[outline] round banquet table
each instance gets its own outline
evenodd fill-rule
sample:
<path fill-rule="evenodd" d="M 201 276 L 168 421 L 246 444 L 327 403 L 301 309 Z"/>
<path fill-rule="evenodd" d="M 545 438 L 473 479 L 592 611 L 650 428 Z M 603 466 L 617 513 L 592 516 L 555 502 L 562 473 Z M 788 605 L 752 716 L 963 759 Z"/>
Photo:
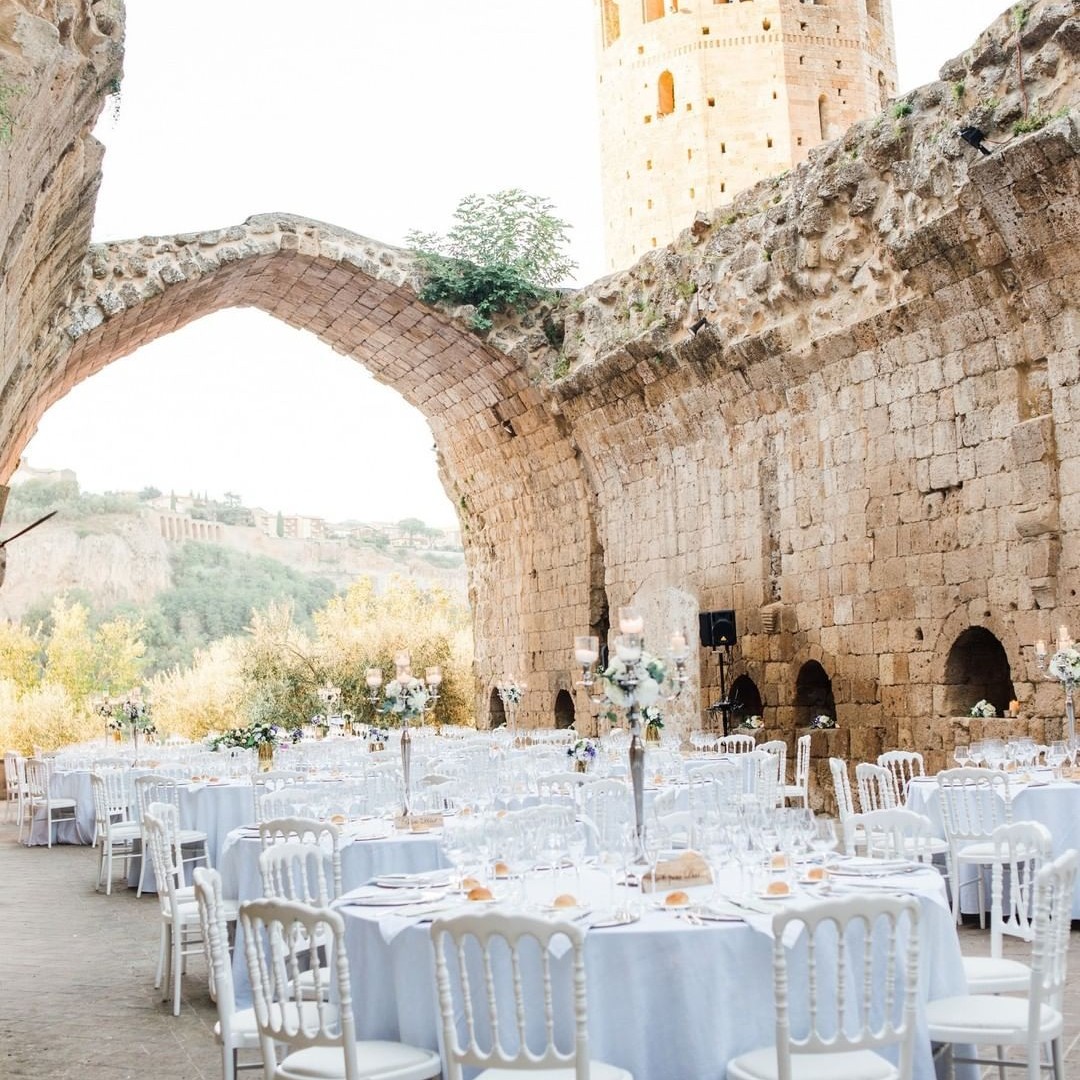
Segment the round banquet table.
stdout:
<path fill-rule="evenodd" d="M 775 904 L 757 901 L 758 911 L 747 915 L 753 925 L 741 921 L 713 922 L 697 927 L 644 900 L 642 918 L 633 924 L 588 930 L 585 947 L 591 1057 L 629 1070 L 637 1080 L 721 1080 L 730 1057 L 774 1042 L 771 918 Z M 441 1030 L 434 980 L 434 959 L 430 939 L 430 913 L 422 920 L 350 903 L 348 896 L 338 904 L 345 918 L 353 1004 L 359 1038 L 397 1039 L 438 1051 Z M 930 869 L 874 882 L 879 886 L 895 885 L 918 896 L 921 910 L 920 997 L 923 1002 L 966 992 L 958 942 L 941 876 Z M 929 1080 L 935 1073 L 921 1008 L 915 1042 L 915 1078 Z M 604 874 L 586 869 L 580 886 L 582 898 L 606 900 L 610 889 Z M 805 996 L 796 966 L 792 973 L 791 996 L 793 1016 L 805 1011 Z M 865 880 L 850 889 L 873 888 Z M 709 893 L 711 885 L 687 891 Z M 813 903 L 802 895 L 795 903 Z M 573 1014 L 568 1004 L 560 1014 Z"/>
<path fill-rule="evenodd" d="M 1052 851 L 1055 858 L 1071 848 L 1080 849 L 1080 781 L 1064 780 L 1010 785 L 1013 821 L 1036 821 L 1046 826 L 1052 836 Z M 939 795 L 935 777 L 915 778 L 909 785 L 907 807 L 929 817 L 938 836 L 944 838 Z M 962 910 L 966 913 L 976 912 L 975 889 L 962 890 Z M 1073 897 L 1072 917 L 1080 920 L 1080 880 Z M 990 896 L 989 875 L 985 892 L 988 902 Z"/>

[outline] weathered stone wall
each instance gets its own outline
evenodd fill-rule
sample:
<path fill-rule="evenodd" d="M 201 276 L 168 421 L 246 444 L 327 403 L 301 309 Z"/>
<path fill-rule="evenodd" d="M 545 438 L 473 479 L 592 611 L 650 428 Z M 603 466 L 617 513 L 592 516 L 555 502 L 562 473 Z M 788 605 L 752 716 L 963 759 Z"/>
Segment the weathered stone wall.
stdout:
<path fill-rule="evenodd" d="M 458 318 L 418 303 L 408 255 L 320 223 L 268 214 L 233 229 L 96 247 L 82 266 L 65 269 L 72 293 L 59 308 L 32 299 L 12 332 L 37 347 L 3 357 L 5 396 L 0 405 L 0 480 L 7 478 L 43 409 L 81 379 L 139 345 L 224 305 L 251 305 L 310 332 L 365 365 L 424 412 L 435 436 L 444 483 L 461 511 L 477 634 L 477 710 L 483 723 L 492 683 L 506 671 L 529 680 L 521 722 L 550 724 L 556 691 L 572 687 L 571 635 L 606 628 L 609 610 L 634 599 L 644 606 L 654 649 L 679 625 L 695 637 L 698 610 L 735 608 L 742 633 L 735 669 L 752 677 L 765 698 L 766 734 L 793 738 L 813 706 L 795 695 L 799 671 L 812 659 L 829 675 L 840 731 L 815 736 L 815 752 L 870 758 L 885 744 L 916 745 L 939 767 L 966 722 L 950 716 L 959 678 L 948 663 L 953 642 L 974 626 L 1000 641 L 1023 716 L 1013 727 L 1056 732 L 1061 693 L 1033 669 L 1030 643 L 1075 620 L 1080 508 L 1080 316 L 1077 311 L 1079 138 L 1076 116 L 1055 114 L 1074 100 L 1080 35 L 1078 4 L 1044 2 L 1033 6 L 1018 39 L 1028 114 L 1050 118 L 1039 130 L 1011 139 L 1008 128 L 1023 115 L 1014 23 L 1002 18 L 934 84 L 908 97 L 911 114 L 860 123 L 790 174 L 752 188 L 622 274 L 505 323 L 481 342 Z M 696 655 L 695 682 L 675 711 L 680 730 L 700 723 L 700 704 L 716 695 L 715 659 Z M 984 159 L 955 135 L 966 124 L 979 125 L 996 144 Z"/>

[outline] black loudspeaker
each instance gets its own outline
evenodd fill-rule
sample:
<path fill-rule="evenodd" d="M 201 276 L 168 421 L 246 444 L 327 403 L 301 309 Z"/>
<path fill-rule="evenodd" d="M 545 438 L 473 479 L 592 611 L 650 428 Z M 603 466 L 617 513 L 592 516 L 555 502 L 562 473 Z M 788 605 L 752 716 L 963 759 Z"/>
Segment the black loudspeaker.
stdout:
<path fill-rule="evenodd" d="M 704 647 L 714 648 L 734 646 L 737 641 L 736 618 L 733 609 L 724 611 L 704 612 L 699 614 L 699 624 L 700 644 Z"/>

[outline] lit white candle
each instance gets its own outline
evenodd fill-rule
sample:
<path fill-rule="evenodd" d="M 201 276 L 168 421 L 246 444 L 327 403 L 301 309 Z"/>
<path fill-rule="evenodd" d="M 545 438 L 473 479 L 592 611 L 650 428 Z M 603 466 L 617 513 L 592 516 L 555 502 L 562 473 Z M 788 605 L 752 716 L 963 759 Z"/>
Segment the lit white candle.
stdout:
<path fill-rule="evenodd" d="M 575 661 L 582 665 L 591 665 L 599 658 L 599 640 L 597 636 L 582 635 L 575 637 L 574 650 Z"/>
<path fill-rule="evenodd" d="M 425 674 L 425 681 L 428 686 L 435 687 L 439 686 L 442 681 L 442 675 L 440 666 L 431 666 L 426 669 Z"/>
<path fill-rule="evenodd" d="M 372 667 L 367 669 L 366 674 L 366 683 L 369 688 L 375 689 L 381 686 L 383 679 L 381 669 Z"/>
<path fill-rule="evenodd" d="M 672 633 L 670 645 L 672 655 L 676 658 L 681 658 L 686 655 L 687 649 L 687 642 L 685 634 L 679 631 Z"/>
<path fill-rule="evenodd" d="M 634 634 L 626 634 L 616 637 L 616 657 L 625 663 L 633 663 L 639 660 L 642 652 L 642 644 L 640 635 Z"/>
<path fill-rule="evenodd" d="M 619 609 L 619 628 L 621 633 L 625 635 L 632 634 L 639 634 L 643 633 L 644 627 L 644 622 L 643 617 L 636 608 L 630 607 L 623 607 Z"/>
<path fill-rule="evenodd" d="M 1072 642 L 1068 632 L 1068 627 L 1064 624 L 1059 627 L 1057 645 L 1059 651 L 1065 650 L 1071 646 Z"/>
<path fill-rule="evenodd" d="M 1044 658 L 1047 652 L 1045 640 L 1040 639 L 1035 642 L 1035 652 L 1037 657 Z"/>

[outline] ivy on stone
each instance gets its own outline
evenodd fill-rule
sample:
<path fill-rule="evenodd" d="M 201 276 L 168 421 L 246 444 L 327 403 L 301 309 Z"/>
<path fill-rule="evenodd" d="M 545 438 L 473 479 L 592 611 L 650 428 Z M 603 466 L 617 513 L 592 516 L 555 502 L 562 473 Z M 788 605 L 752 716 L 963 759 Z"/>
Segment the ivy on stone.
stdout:
<path fill-rule="evenodd" d="M 471 325 L 480 331 L 490 328 L 493 314 L 508 309 L 523 310 L 541 299 L 568 276 L 577 265 L 565 255 L 569 225 L 555 215 L 552 201 L 514 188 L 487 195 L 471 194 L 462 199 L 454 212 L 452 228 L 444 235 L 412 229 L 405 238 L 416 255 L 425 280 L 419 299 L 429 303 L 471 305 L 475 310 Z"/>

